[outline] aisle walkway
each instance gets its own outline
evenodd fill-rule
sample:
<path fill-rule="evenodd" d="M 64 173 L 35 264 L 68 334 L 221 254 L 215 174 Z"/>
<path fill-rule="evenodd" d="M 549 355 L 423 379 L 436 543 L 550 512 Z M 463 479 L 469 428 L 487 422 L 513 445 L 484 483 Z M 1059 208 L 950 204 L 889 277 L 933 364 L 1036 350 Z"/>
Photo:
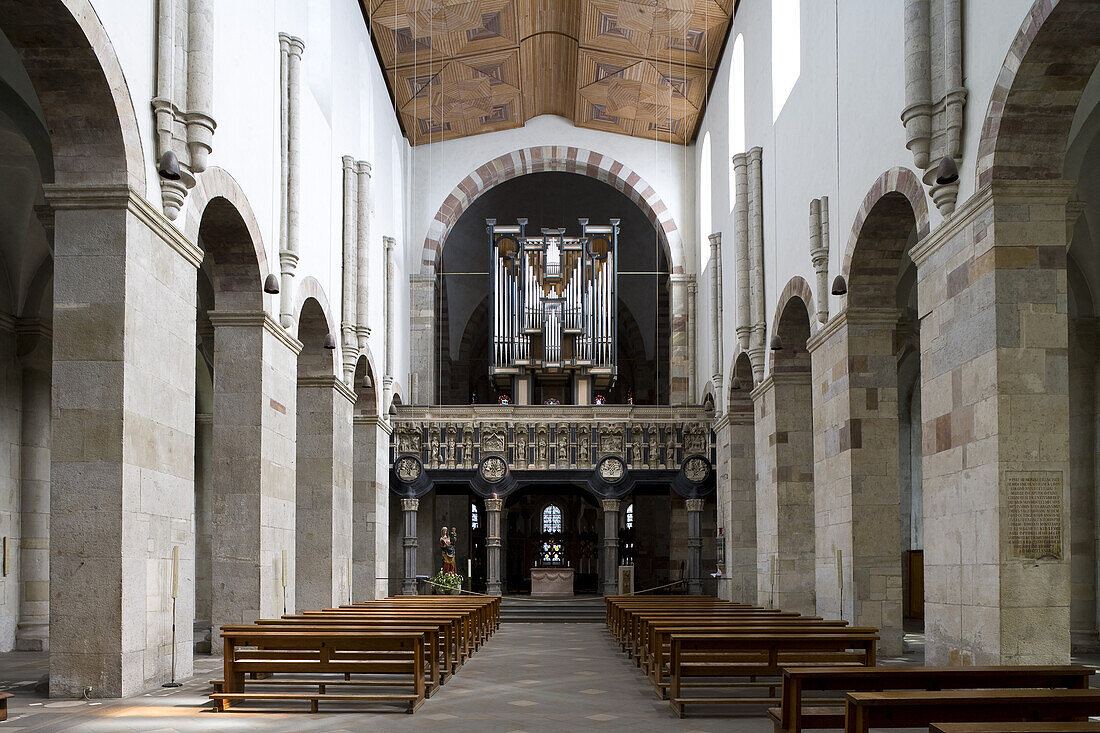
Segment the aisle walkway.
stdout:
<path fill-rule="evenodd" d="M 202 731 L 327 731 L 446 731 L 450 733 L 504 733 L 511 730 L 543 733 L 590 730 L 647 733 L 654 731 L 735 731 L 747 733 L 770 733 L 772 726 L 763 716 L 676 719 L 665 702 L 657 700 L 648 681 L 615 647 L 602 624 L 504 624 L 490 642 L 412 717 L 402 712 L 364 713 L 288 713 L 212 713 L 205 694 L 210 691 L 206 681 L 219 673 L 217 660 L 198 658 L 195 666 L 203 671 L 175 692 L 168 691 L 91 705 L 83 701 L 47 700 L 16 688 L 8 722 L 0 724 L 0 731 L 98 732 L 191 733 Z M 13 655 L 0 655 L 0 672 L 5 680 L 11 680 L 5 658 Z M 30 681 L 29 655 L 21 655 L 21 669 Z"/>

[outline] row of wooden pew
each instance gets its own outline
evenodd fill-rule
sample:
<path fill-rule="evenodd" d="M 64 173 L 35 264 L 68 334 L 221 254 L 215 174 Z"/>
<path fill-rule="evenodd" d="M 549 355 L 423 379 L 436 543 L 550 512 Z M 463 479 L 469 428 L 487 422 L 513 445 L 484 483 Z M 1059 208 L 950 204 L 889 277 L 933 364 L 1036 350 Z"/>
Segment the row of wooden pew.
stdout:
<path fill-rule="evenodd" d="M 412 714 L 471 657 L 500 625 L 500 598 L 479 596 L 397 596 L 389 598 L 268 619 L 258 619 L 254 624 L 223 626 L 220 631 L 224 647 L 223 678 L 211 681 L 216 708 L 222 711 L 246 701 L 308 701 L 312 712 L 317 712 L 320 701 L 346 701 L 400 703 Z"/>
<path fill-rule="evenodd" d="M 932 727 L 942 733 L 1043 732 L 1100 731 L 1100 723 L 1087 722 L 1088 717 L 1100 715 L 1100 691 L 1088 688 L 1093 669 L 1080 666 L 929 667 L 876 664 L 877 629 L 849 627 L 846 623 L 702 597 L 674 596 L 610 596 L 606 598 L 607 626 L 619 645 L 647 675 L 659 697 L 668 698 L 673 711 L 682 718 L 688 705 L 766 705 L 777 733 L 796 733 L 810 729 L 845 729 L 846 733 L 865 733 L 871 728 Z M 816 696 L 804 701 L 805 692 Z M 769 692 L 752 695 L 753 689 Z"/>

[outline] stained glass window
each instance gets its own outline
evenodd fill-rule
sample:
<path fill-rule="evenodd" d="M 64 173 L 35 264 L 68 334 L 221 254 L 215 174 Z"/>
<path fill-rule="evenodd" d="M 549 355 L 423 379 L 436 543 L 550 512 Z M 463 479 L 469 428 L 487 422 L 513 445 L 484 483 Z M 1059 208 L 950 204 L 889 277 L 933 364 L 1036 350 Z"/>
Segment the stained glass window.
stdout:
<path fill-rule="evenodd" d="M 480 515 L 476 504 L 471 503 L 470 508 L 470 525 L 471 529 L 480 529 Z"/>
<path fill-rule="evenodd" d="M 561 535 L 562 531 L 562 513 L 560 508 L 554 504 L 550 504 L 543 510 L 541 520 L 542 528 L 541 561 L 542 565 L 564 565 L 564 548 Z"/>
<path fill-rule="evenodd" d="M 625 517 L 625 527 L 628 529 L 633 529 L 633 505 L 632 503 L 627 506 Z"/>
<path fill-rule="evenodd" d="M 542 512 L 542 531 L 545 533 L 560 533 L 562 530 L 562 513 L 559 507 L 553 504 L 549 504 Z"/>

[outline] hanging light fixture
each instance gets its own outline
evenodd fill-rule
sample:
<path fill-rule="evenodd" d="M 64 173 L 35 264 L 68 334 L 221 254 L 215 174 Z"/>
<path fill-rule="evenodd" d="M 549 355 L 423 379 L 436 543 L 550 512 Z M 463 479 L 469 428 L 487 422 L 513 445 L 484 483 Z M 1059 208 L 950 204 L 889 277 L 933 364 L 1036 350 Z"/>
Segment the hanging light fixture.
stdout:
<path fill-rule="evenodd" d="M 770 342 L 770 346 L 771 350 L 775 351 L 779 351 L 783 349 L 783 345 L 782 340 L 779 334 L 774 334 Z"/>
<path fill-rule="evenodd" d="M 847 294 L 848 290 L 846 281 L 843 275 L 838 274 L 834 279 L 832 284 L 831 291 L 831 295 L 839 296 Z"/>
<path fill-rule="evenodd" d="M 276 295 L 280 293 L 279 279 L 273 274 L 268 274 L 264 282 L 263 289 L 265 293 Z"/>
<path fill-rule="evenodd" d="M 959 173 L 954 159 L 949 155 L 942 158 L 938 166 L 935 181 L 939 185 L 947 185 L 956 182 L 959 178 Z"/>
<path fill-rule="evenodd" d="M 331 350 L 335 350 L 337 346 L 336 340 L 333 334 L 331 332 L 326 334 L 323 345 L 325 349 Z"/>
<path fill-rule="evenodd" d="M 740 380 L 736 375 L 731 382 L 731 389 L 736 391 L 742 389 L 742 385 Z"/>
<path fill-rule="evenodd" d="M 181 179 L 181 172 L 178 158 L 173 151 L 169 150 L 162 155 L 158 164 L 158 173 L 162 178 L 175 181 Z"/>

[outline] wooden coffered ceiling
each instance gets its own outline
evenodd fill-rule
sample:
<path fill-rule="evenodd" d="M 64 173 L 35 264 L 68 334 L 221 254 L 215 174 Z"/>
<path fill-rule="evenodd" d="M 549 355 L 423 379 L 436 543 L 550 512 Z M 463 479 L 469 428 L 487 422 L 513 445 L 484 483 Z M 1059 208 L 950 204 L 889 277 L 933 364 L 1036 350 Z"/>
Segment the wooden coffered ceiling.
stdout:
<path fill-rule="evenodd" d="M 528 118 L 551 113 L 571 119 L 576 126 L 684 144 L 693 140 L 705 105 L 709 85 L 730 25 L 735 0 L 360 0 L 402 125 L 413 145 L 523 126 Z"/>

